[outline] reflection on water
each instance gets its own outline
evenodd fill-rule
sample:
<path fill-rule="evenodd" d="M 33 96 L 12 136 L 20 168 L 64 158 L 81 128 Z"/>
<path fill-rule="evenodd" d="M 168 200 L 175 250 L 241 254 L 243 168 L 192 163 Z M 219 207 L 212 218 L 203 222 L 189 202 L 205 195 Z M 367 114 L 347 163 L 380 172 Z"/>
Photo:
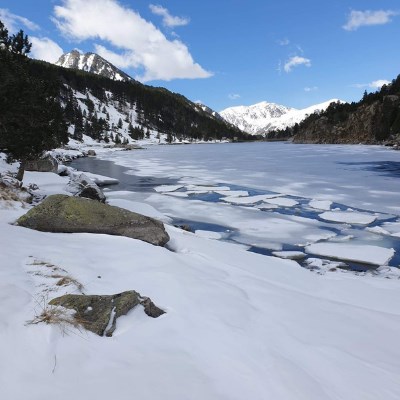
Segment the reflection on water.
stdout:
<path fill-rule="evenodd" d="M 71 162 L 70 166 L 80 171 L 89 172 L 114 178 L 119 179 L 119 184 L 113 185 L 112 190 L 124 190 L 136 192 L 151 192 L 155 186 L 176 184 L 177 180 L 167 178 L 143 177 L 127 174 L 125 173 L 131 169 L 117 165 L 112 162 L 89 157 L 75 159 Z"/>

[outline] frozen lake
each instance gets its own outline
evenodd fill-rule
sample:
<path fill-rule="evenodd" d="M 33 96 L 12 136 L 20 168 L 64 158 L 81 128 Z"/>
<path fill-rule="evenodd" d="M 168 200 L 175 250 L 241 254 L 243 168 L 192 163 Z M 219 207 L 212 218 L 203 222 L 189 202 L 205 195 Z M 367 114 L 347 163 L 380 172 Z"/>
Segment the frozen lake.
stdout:
<path fill-rule="evenodd" d="M 178 223 L 188 224 L 201 235 L 216 239 L 233 241 L 246 246 L 252 251 L 270 255 L 277 251 L 292 251 L 308 253 L 303 264 L 314 258 L 338 259 L 355 268 L 388 263 L 392 266 L 399 266 L 400 234 L 400 152 L 378 146 L 298 145 L 287 143 L 243 143 L 237 144 L 162 146 L 154 146 L 138 151 L 101 153 L 96 159 L 79 159 L 72 164 L 76 168 L 114 177 L 120 179 L 120 184 L 109 188 L 108 197 L 147 202 Z M 390 249 L 396 249 L 394 257 Z M 99 160 L 112 161 L 105 164 Z"/>

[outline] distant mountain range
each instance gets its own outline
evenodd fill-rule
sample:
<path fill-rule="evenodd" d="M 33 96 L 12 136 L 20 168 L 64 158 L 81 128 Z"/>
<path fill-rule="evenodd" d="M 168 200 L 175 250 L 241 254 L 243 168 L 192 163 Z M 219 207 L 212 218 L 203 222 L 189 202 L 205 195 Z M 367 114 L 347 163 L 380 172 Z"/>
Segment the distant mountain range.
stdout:
<path fill-rule="evenodd" d="M 296 124 L 304 120 L 307 116 L 312 114 L 316 111 L 325 111 L 332 102 L 342 102 L 337 99 L 332 99 L 325 102 L 308 107 L 304 109 L 296 109 L 264 101 L 250 106 L 240 106 L 228 108 L 219 113 L 226 121 L 234 125 L 243 131 L 255 135 L 265 135 L 269 132 L 277 130 L 282 130 L 288 127 L 292 127 Z"/>
<path fill-rule="evenodd" d="M 62 67 L 80 70 L 96 74 L 117 81 L 133 81 L 133 78 L 128 75 L 100 56 L 94 53 L 89 53 L 83 54 L 76 50 L 70 52 L 62 55 L 55 64 Z"/>

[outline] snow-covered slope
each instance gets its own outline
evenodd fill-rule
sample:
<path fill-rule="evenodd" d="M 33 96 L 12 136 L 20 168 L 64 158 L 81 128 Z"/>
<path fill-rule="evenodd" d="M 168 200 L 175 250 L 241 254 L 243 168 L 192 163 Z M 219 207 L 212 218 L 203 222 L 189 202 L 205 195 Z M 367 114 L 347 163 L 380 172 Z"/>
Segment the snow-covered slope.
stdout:
<path fill-rule="evenodd" d="M 122 81 L 133 81 L 133 79 L 128 75 L 100 56 L 94 53 L 89 53 L 83 54 L 76 50 L 74 50 L 68 53 L 63 54 L 55 64 L 62 67 L 77 69 L 96 74 L 115 80 Z"/>
<path fill-rule="evenodd" d="M 331 99 L 331 100 L 302 109 L 291 108 L 273 103 L 263 102 L 248 106 L 240 106 L 228 108 L 219 113 L 224 119 L 242 130 L 251 134 L 265 134 L 273 130 L 284 129 L 302 121 L 309 115 L 318 110 L 322 111 L 328 107 L 330 103 L 340 101 L 337 99 Z"/>

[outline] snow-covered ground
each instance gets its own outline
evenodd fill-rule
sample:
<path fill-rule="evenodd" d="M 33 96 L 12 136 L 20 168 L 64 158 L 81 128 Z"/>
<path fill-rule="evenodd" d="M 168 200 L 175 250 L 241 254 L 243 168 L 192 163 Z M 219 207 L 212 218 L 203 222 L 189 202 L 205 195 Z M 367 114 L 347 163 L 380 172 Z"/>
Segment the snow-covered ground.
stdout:
<path fill-rule="evenodd" d="M 59 234 L 38 232 L 9 224 L 26 211 L 17 205 L 0 209 L 0 294 L 1 392 L 6 400 L 73 399 L 130 399 L 213 400 L 273 399 L 342 400 L 400 399 L 400 349 L 396 345 L 400 328 L 400 279 L 380 279 L 372 274 L 357 275 L 334 271 L 321 275 L 302 268 L 294 261 L 247 252 L 247 247 L 221 241 L 216 233 L 203 230 L 191 233 L 166 225 L 171 239 L 166 249 L 128 238 L 90 234 Z M 144 151 L 124 152 L 99 152 L 99 157 L 127 166 L 140 175 L 176 177 L 176 188 L 166 186 L 154 194 L 106 191 L 110 203 L 169 222 L 172 216 L 232 226 L 242 232 L 242 238 L 278 244 L 300 234 L 313 246 L 325 235 L 334 233 L 326 227 L 337 223 L 318 221 L 302 216 L 259 211 L 265 200 L 299 197 L 306 198 L 305 208 L 314 200 L 331 202 L 362 209 L 379 218 L 382 213 L 400 214 L 397 178 L 363 170 L 365 164 L 339 164 L 345 161 L 355 163 L 399 160 L 400 154 L 376 147 L 261 145 L 161 146 Z M 133 289 L 150 298 L 167 313 L 157 319 L 150 319 L 138 308 L 118 319 L 116 332 L 112 338 L 99 337 L 91 333 L 66 326 L 26 324 L 45 309 L 48 300 L 66 292 L 78 293 L 78 286 L 59 287 L 52 276 L 54 268 L 57 273 L 70 276 L 83 285 L 82 291 L 87 294 L 111 294 Z M 216 193 L 218 185 L 226 198 L 230 189 L 240 198 L 253 195 L 237 187 L 253 188 L 280 195 L 261 198 L 257 203 L 236 204 L 195 199 L 184 191 Z M 38 182 L 43 193 L 64 192 L 69 178 L 29 172 L 27 181 Z M 398 225 L 392 221 L 385 224 L 387 236 L 365 231 L 378 241 L 398 232 Z M 342 252 L 353 252 L 351 235 L 340 234 L 346 241 Z M 308 247 L 315 252 L 335 252 L 333 241 L 329 248 Z M 184 198 L 168 196 L 173 193 L 186 193 Z M 300 205 L 282 204 L 288 211 Z M 330 203 L 313 203 L 323 210 Z M 383 251 L 378 262 L 385 262 Z"/>

